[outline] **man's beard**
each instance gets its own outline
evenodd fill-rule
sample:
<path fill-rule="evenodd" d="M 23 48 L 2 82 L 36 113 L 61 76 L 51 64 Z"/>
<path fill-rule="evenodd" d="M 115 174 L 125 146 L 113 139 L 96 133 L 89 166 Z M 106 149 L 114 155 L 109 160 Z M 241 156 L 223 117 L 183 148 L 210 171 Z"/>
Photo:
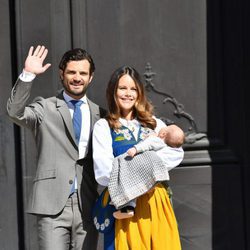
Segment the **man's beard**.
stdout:
<path fill-rule="evenodd" d="M 71 95 L 79 97 L 79 96 L 83 96 L 85 95 L 89 85 L 88 86 L 84 86 L 82 90 L 83 91 L 78 92 L 80 91 L 75 90 L 75 91 L 71 89 L 70 88 L 68 85 L 64 84 L 63 80 L 62 83 L 63 87 L 65 91 L 65 92 Z"/>

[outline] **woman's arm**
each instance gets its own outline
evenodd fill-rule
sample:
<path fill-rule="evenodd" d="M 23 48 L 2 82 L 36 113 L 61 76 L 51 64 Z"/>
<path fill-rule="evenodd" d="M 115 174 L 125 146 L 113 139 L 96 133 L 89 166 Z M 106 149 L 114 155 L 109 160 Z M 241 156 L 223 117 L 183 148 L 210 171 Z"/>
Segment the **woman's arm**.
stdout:
<path fill-rule="evenodd" d="M 166 165 L 168 171 L 175 167 L 179 165 L 183 159 L 184 155 L 184 151 L 183 151 L 182 147 L 177 148 L 173 148 L 166 145 L 167 146 L 157 151 L 156 152 L 159 157 L 163 160 Z M 157 122 L 157 126 L 155 130 L 158 133 L 161 128 L 166 126 L 166 124 L 162 121 L 159 119 L 155 118 Z"/>
<path fill-rule="evenodd" d="M 95 123 L 93 131 L 93 151 L 94 169 L 96 181 L 101 185 L 104 186 L 108 186 L 111 170 L 112 172 L 112 165 L 114 157 L 113 154 L 112 143 L 112 139 L 110 131 L 110 128 L 107 121 L 105 119 L 101 119 Z"/>

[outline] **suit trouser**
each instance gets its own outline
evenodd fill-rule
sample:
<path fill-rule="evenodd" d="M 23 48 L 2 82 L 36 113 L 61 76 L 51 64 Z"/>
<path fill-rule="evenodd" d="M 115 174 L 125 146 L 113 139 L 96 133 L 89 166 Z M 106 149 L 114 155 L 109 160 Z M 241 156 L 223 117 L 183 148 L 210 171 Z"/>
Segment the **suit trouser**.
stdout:
<path fill-rule="evenodd" d="M 39 249 L 42 250 L 83 250 L 96 249 L 97 241 L 98 234 L 93 225 L 92 221 L 87 222 L 83 221 L 81 213 L 79 209 L 78 197 L 77 193 L 75 193 L 69 197 L 65 206 L 62 212 L 55 216 L 47 216 L 39 215 L 37 216 Z"/>

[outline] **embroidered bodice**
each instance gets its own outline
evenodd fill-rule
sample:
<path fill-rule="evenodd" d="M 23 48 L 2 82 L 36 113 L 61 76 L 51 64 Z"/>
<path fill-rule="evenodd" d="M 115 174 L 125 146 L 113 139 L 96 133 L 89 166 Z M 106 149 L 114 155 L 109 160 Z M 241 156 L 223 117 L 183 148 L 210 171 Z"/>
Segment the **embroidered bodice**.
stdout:
<path fill-rule="evenodd" d="M 136 138 L 131 130 L 123 125 L 122 124 L 121 128 L 114 130 L 115 129 L 111 129 L 112 145 L 114 157 L 115 157 L 126 152 L 128 149 L 132 147 L 140 141 L 144 139 L 152 130 L 141 126 L 139 127 L 138 138 Z"/>

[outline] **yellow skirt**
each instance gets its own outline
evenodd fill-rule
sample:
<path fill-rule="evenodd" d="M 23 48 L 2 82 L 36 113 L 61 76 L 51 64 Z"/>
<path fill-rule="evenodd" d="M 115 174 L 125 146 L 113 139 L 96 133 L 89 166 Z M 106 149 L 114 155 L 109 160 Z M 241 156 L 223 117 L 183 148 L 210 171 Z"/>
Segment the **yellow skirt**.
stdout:
<path fill-rule="evenodd" d="M 178 229 L 176 220 L 166 189 L 162 184 L 158 184 L 153 190 L 138 198 L 136 202 L 135 215 L 131 218 L 128 219 L 116 220 L 115 229 L 115 249 L 118 250 L 180 250 L 181 248 Z"/>

